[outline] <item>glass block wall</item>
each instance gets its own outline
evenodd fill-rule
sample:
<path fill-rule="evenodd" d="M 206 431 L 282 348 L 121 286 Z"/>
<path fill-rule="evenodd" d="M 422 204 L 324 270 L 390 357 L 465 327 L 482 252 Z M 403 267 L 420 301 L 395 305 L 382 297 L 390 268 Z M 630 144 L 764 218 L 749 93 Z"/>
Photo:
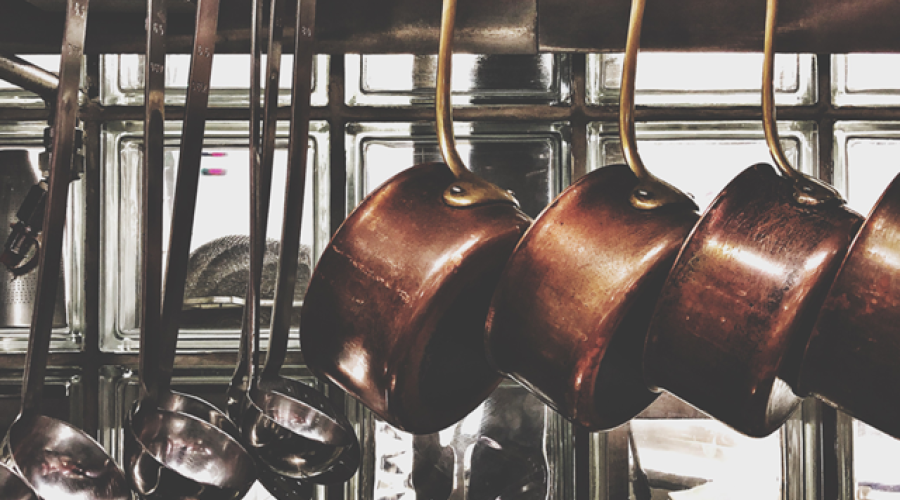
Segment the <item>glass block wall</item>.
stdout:
<path fill-rule="evenodd" d="M 518 385 L 507 380 L 479 408 L 455 426 L 431 436 L 413 436 L 393 428 L 332 386 L 327 389 L 333 401 L 347 412 L 363 444 L 362 469 L 348 484 L 316 490 L 316 498 L 333 500 L 538 499 L 644 500 L 641 491 L 648 485 L 653 499 L 900 499 L 900 475 L 890 458 L 900 446 L 895 440 L 815 400 L 807 400 L 778 432 L 765 439 L 747 439 L 672 396 L 664 395 L 629 424 L 605 433 L 588 433 L 572 425 Z M 95 433 L 116 457 L 120 456 L 122 418 L 136 395 L 140 225 L 142 58 L 131 54 L 86 57 L 84 85 L 93 106 L 83 122 L 86 140 L 84 173 L 72 186 L 65 254 L 65 323 L 54 331 L 51 379 L 46 396 L 55 414 Z M 622 54 L 455 55 L 453 97 L 460 153 L 470 168 L 516 194 L 526 212 L 534 217 L 573 181 L 590 171 L 623 162 L 617 124 Z M 408 166 L 440 159 L 433 123 L 435 57 L 430 55 L 345 55 L 317 55 L 313 72 L 309 175 L 301 241 L 307 274 L 338 225 L 369 191 Z M 752 164 L 770 161 L 760 121 L 761 54 L 688 53 L 645 53 L 640 56 L 637 85 L 637 135 L 644 162 L 658 176 L 692 194 L 702 210 L 736 174 Z M 838 187 L 855 210 L 865 214 L 900 168 L 900 73 L 889 71 L 898 56 L 782 54 L 777 57 L 776 98 L 782 143 L 793 165 Z M 215 55 L 197 218 L 191 248 L 197 255 L 248 235 L 247 151 L 248 57 L 236 54 Z M 243 292 L 238 289 L 204 289 L 188 294 L 179 342 L 178 387 L 222 405 L 236 351 Z M 46 117 L 40 98 L 0 81 L 0 149 L 27 149 L 35 169 Z M 168 58 L 166 152 L 167 208 L 176 168 L 188 57 L 175 55 Z M 11 400 L 3 421 L 13 419 L 28 328 L 0 323 L 0 398 Z M 278 129 L 275 178 L 268 238 L 279 238 L 288 129 L 285 119 Z M 306 369 L 294 325 L 286 373 L 307 383 L 320 384 Z M 286 118 L 291 76 L 282 72 L 279 116 Z M 24 56 L 53 71 L 56 57 Z M 271 498 L 259 485 L 247 498 Z"/>

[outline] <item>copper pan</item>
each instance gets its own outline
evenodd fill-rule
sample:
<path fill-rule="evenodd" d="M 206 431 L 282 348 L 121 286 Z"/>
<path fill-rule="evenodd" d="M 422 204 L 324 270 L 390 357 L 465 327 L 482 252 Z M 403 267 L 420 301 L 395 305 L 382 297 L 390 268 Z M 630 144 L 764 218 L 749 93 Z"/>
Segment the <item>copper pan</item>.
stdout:
<path fill-rule="evenodd" d="M 437 124 L 439 141 L 446 164 L 434 163 L 416 166 L 398 174 L 369 195 L 343 223 L 324 252 L 312 276 L 301 314 L 301 341 L 305 359 L 313 373 L 326 377 L 364 403 L 384 420 L 407 432 L 428 434 L 451 426 L 480 404 L 499 383 L 500 377 L 488 364 L 484 352 L 484 325 L 490 299 L 504 264 L 530 221 L 509 193 L 467 171 L 455 147 L 450 106 L 450 61 L 456 0 L 444 0 L 437 86 Z"/>
<path fill-rule="evenodd" d="M 593 431 L 609 429 L 630 420 L 658 396 L 643 385 L 641 359 L 646 329 L 658 292 L 683 242 L 699 216 L 692 199 L 651 175 L 641 162 L 636 149 L 634 127 L 634 84 L 644 0 L 634 0 L 623 74 L 620 108 L 620 135 L 629 165 L 608 166 L 586 175 L 557 198 L 534 222 L 510 258 L 493 298 L 487 324 L 486 346 L 489 358 L 498 369 L 523 384 L 567 418 Z"/>
<path fill-rule="evenodd" d="M 767 1 L 763 102 L 764 127 L 769 147 L 781 176 L 769 164 L 754 165 L 736 177 L 718 196 L 688 238 L 664 286 L 649 330 L 644 357 L 645 378 L 650 386 L 667 390 L 743 433 L 753 436 L 767 436 L 781 425 L 800 401 L 790 386 L 796 379 L 800 359 L 817 313 L 862 218 L 845 206 L 839 194 L 831 187 L 797 172 L 790 166 L 779 143 L 775 120 L 773 77 L 774 48 L 772 43 L 777 11 L 777 0 Z"/>
<path fill-rule="evenodd" d="M 801 366 L 798 388 L 801 393 L 815 395 L 869 424 L 900 439 L 900 366 L 897 361 L 900 350 L 900 338 L 897 328 L 900 323 L 900 213 L 900 175 L 893 180 L 871 212 L 850 249 L 819 314 Z"/>

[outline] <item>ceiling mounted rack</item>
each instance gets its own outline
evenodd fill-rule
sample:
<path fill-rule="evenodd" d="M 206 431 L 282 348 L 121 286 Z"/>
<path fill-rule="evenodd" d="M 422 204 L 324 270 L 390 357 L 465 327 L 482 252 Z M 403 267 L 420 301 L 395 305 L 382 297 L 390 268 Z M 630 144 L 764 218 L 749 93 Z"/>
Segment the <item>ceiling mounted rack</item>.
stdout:
<path fill-rule="evenodd" d="M 493 0 L 460 0 L 456 44 L 459 52 L 491 54 L 532 54 L 540 52 L 587 52 L 622 51 L 630 4 L 628 0 Z M 316 51 L 320 53 L 433 53 L 437 44 L 442 2 L 435 0 L 333 0 L 322 4 L 317 15 L 318 37 Z M 895 36 L 900 2 L 877 0 L 795 0 L 782 6 L 776 40 L 779 51 L 817 53 L 876 52 L 900 52 L 900 38 Z M 677 2 L 650 0 L 641 47 L 650 51 L 758 51 L 763 39 L 764 2 L 757 0 L 684 0 Z M 59 50 L 59 40 L 54 37 L 61 29 L 64 0 L 4 0 L 4 14 L 0 20 L 0 50 L 10 53 L 52 53 Z M 92 19 L 88 29 L 86 53 L 140 53 L 143 49 L 143 0 L 92 0 Z M 235 0 L 222 4 L 216 53 L 248 52 L 250 32 L 248 16 L 249 0 Z M 190 52 L 194 4 L 188 0 L 169 0 L 169 52 Z"/>

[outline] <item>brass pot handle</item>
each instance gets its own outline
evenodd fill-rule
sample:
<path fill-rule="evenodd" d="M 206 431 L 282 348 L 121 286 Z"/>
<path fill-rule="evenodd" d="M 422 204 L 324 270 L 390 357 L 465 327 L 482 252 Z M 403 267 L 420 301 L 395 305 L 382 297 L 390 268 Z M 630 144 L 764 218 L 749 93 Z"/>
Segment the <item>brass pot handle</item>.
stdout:
<path fill-rule="evenodd" d="M 453 131 L 451 96 L 451 86 L 453 35 L 455 23 L 457 0 L 444 0 L 441 25 L 436 88 L 436 123 L 439 146 L 445 162 L 457 179 L 445 191 L 443 197 L 446 204 L 456 207 L 466 207 L 498 202 L 511 203 L 518 206 L 518 202 L 511 193 L 481 178 L 467 169 L 458 152 Z"/>
<path fill-rule="evenodd" d="M 794 183 L 794 198 L 797 203 L 809 206 L 816 206 L 831 202 L 838 203 L 844 202 L 839 192 L 833 187 L 821 181 L 801 173 L 791 166 L 781 145 L 776 122 L 776 110 L 774 94 L 774 34 L 777 21 L 778 0 L 767 0 L 764 46 L 764 59 L 762 91 L 763 124 L 767 145 L 774 161 L 779 170 Z"/>
<path fill-rule="evenodd" d="M 619 129 L 623 153 L 627 164 L 638 179 L 638 183 L 631 193 L 630 200 L 633 207 L 643 210 L 654 210 L 665 206 L 686 205 L 698 209 L 696 203 L 686 194 L 650 173 L 642 161 L 637 149 L 635 130 L 635 86 L 637 63 L 645 4 L 645 0 L 633 0 L 628 30 L 620 93 Z"/>

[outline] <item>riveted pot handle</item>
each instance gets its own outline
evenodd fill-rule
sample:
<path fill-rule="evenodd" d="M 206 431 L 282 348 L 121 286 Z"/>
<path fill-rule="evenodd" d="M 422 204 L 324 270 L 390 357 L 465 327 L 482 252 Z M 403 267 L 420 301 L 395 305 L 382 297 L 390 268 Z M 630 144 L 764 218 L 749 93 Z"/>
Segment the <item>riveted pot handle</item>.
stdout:
<path fill-rule="evenodd" d="M 441 25 L 436 92 L 436 124 L 440 148 L 444 160 L 457 179 L 444 193 L 444 200 L 449 206 L 465 207 L 497 202 L 511 203 L 518 206 L 518 202 L 511 193 L 477 176 L 466 168 L 458 152 L 453 131 L 451 96 L 452 52 L 457 0 L 444 0 Z"/>
<path fill-rule="evenodd" d="M 645 4 L 645 0 L 633 0 L 627 37 L 620 94 L 619 129 L 623 152 L 626 162 L 638 179 L 638 183 L 631 193 L 630 202 L 636 209 L 651 210 L 674 205 L 687 205 L 697 211 L 697 206 L 689 196 L 650 173 L 642 161 L 637 150 L 634 115 L 635 107 L 635 86 L 637 62 Z"/>
<path fill-rule="evenodd" d="M 781 145 L 776 122 L 776 110 L 774 94 L 774 34 L 777 21 L 778 0 L 767 0 L 765 32 L 764 61 L 762 91 L 763 123 L 767 144 L 775 164 L 786 177 L 794 182 L 794 198 L 797 203 L 809 206 L 816 206 L 831 202 L 836 203 L 844 203 L 843 199 L 835 188 L 823 182 L 806 175 L 796 170 L 789 162 Z"/>

